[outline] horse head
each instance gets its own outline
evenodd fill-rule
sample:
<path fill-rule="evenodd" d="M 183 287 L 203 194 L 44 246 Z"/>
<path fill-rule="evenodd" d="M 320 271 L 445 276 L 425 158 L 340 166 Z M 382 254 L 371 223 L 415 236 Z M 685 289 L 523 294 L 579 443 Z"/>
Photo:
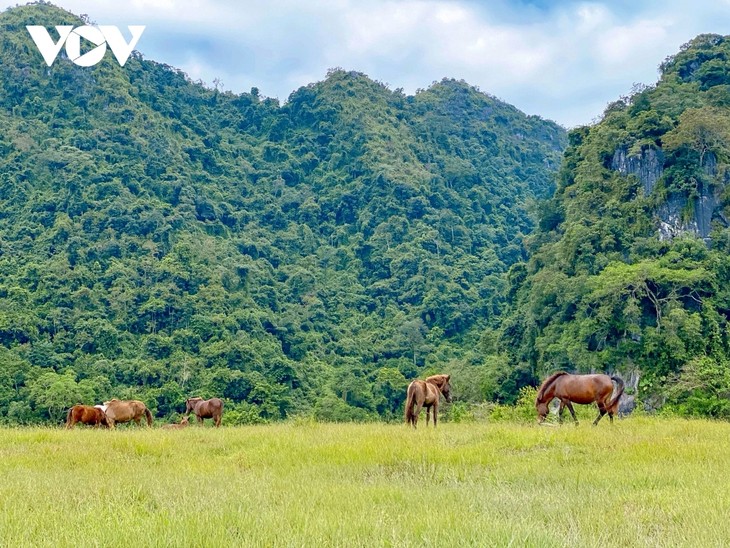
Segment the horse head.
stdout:
<path fill-rule="evenodd" d="M 198 397 L 194 397 L 192 398 L 188 398 L 185 403 L 186 403 L 186 409 L 185 413 L 189 415 L 190 412 L 195 410 L 195 405 L 204 400 L 201 399 L 203 398 Z"/>
<path fill-rule="evenodd" d="M 445 398 L 448 403 L 452 401 L 451 393 L 450 392 L 451 388 L 450 383 L 450 375 L 441 374 L 439 375 L 434 375 L 426 379 L 426 382 L 429 382 L 438 387 L 438 388 L 441 393 Z"/>
<path fill-rule="evenodd" d="M 542 424 L 545 420 L 549 412 L 549 408 L 548 406 L 555 396 L 555 386 L 556 382 L 560 382 L 564 377 L 569 376 L 565 371 L 559 371 L 554 373 L 544 380 L 538 389 L 536 396 L 535 404 L 538 416 L 538 423 Z"/>
<path fill-rule="evenodd" d="M 452 402 L 452 398 L 450 390 L 451 390 L 450 381 L 450 375 L 444 375 L 444 380 L 441 389 L 441 391 L 445 398 L 448 403 Z"/>
<path fill-rule="evenodd" d="M 543 402 L 538 399 L 535 403 L 538 416 L 538 423 L 543 423 L 548 415 L 549 410 L 547 402 Z"/>

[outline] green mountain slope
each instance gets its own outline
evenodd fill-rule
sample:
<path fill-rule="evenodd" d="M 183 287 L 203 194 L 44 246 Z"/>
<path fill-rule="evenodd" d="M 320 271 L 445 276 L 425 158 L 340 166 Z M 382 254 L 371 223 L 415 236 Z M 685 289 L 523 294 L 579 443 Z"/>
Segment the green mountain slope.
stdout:
<path fill-rule="evenodd" d="M 355 73 L 336 69 L 323 81 L 297 90 L 283 106 L 252 91 L 238 95 L 205 88 L 173 68 L 133 56 L 122 69 L 110 56 L 93 68 L 77 68 L 62 53 L 52 67 L 45 66 L 24 25 L 84 24 L 76 17 L 45 3 L 10 9 L 0 15 L 0 362 L 0 420 L 11 422 L 57 420 L 68 405 L 117 397 L 142 398 L 160 416 L 178 411 L 185 395 L 225 397 L 230 422 L 273 420 L 304 411 L 329 420 L 399 415 L 407 378 L 460 363 L 480 363 L 485 353 L 477 343 L 486 327 L 496 325 L 504 309 L 507 269 L 525 257 L 521 239 L 533 229 L 528 211 L 533 201 L 549 195 L 566 140 L 564 131 L 554 123 L 527 115 L 461 82 L 445 80 L 411 97 Z"/>
<path fill-rule="evenodd" d="M 531 261 L 513 266 L 510 275 L 514 311 L 502 328 L 503 342 L 513 358 L 538 377 L 554 369 L 615 370 L 640 374 L 639 396 L 654 405 L 666 401 L 683 412 L 730 416 L 730 377 L 728 336 L 730 264 L 728 256 L 730 200 L 730 38 L 714 35 L 700 35 L 663 63 L 660 82 L 609 105 L 600 124 L 572 131 L 555 197 L 546 204 L 536 233 L 531 238 Z"/>

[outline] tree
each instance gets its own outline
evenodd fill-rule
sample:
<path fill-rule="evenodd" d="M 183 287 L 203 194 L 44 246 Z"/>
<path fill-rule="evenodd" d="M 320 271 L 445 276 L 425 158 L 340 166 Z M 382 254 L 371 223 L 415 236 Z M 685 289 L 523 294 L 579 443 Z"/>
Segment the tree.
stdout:
<path fill-rule="evenodd" d="M 95 404 L 95 399 L 92 389 L 87 385 L 81 385 L 76 382 L 74 372 L 69 369 L 60 375 L 53 371 L 46 371 L 29 383 L 29 397 L 37 411 L 42 410 L 46 418 L 54 422 L 58 422 L 65 417 L 65 410 L 76 404 Z"/>
<path fill-rule="evenodd" d="M 663 146 L 672 149 L 679 149 L 685 147 L 695 151 L 699 154 L 699 166 L 704 166 L 707 153 L 711 152 L 721 159 L 726 159 L 730 154 L 730 116 L 726 109 L 710 106 L 705 106 L 698 108 L 690 108 L 684 111 L 679 117 L 679 122 L 676 128 L 665 134 L 662 138 Z"/>

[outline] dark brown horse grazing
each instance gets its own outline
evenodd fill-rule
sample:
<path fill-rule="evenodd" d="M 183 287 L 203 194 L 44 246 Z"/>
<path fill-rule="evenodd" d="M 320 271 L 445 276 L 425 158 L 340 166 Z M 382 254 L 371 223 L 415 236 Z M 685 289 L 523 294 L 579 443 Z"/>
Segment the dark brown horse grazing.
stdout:
<path fill-rule="evenodd" d="M 66 424 L 66 428 L 70 429 L 74 427 L 76 423 L 80 422 L 83 424 L 92 424 L 96 427 L 102 425 L 108 427 L 107 419 L 104 411 L 98 407 L 83 405 L 75 405 L 70 408 L 67 414 Z"/>
<path fill-rule="evenodd" d="M 441 374 L 428 377 L 425 381 L 420 380 L 416 380 L 410 383 L 407 390 L 407 397 L 405 411 L 405 420 L 407 424 L 412 424 L 415 430 L 417 425 L 418 417 L 422 407 L 426 406 L 426 425 L 428 426 L 431 410 L 433 406 L 433 417 L 434 429 L 437 425 L 437 419 L 439 400 L 441 394 L 443 394 L 447 401 L 451 402 L 450 387 L 450 375 Z"/>
<path fill-rule="evenodd" d="M 152 414 L 143 402 L 136 400 L 123 400 L 113 399 L 104 403 L 107 420 L 110 428 L 114 428 L 115 423 L 122 423 L 134 420 L 138 426 L 142 417 L 145 416 L 147 421 L 147 425 L 151 427 L 153 420 Z"/>
<path fill-rule="evenodd" d="M 560 371 L 553 374 L 544 381 L 538 391 L 536 399 L 536 407 L 538 415 L 538 422 L 542 424 L 548 413 L 548 405 L 555 398 L 560 398 L 559 419 L 562 423 L 563 409 L 567 406 L 576 424 L 578 423 L 572 403 L 583 404 L 597 403 L 599 414 L 593 423 L 594 427 L 604 415 L 608 412 L 611 423 L 618 410 L 618 402 L 624 390 L 624 381 L 618 377 L 601 374 L 575 375 Z M 612 381 L 616 382 L 617 388 L 615 392 Z"/>
<path fill-rule="evenodd" d="M 207 400 L 198 397 L 186 399 L 186 416 L 188 416 L 191 411 L 197 416 L 198 423 L 203 424 L 205 418 L 212 418 L 216 427 L 220 427 L 223 406 L 223 402 L 219 398 L 214 398 Z"/>

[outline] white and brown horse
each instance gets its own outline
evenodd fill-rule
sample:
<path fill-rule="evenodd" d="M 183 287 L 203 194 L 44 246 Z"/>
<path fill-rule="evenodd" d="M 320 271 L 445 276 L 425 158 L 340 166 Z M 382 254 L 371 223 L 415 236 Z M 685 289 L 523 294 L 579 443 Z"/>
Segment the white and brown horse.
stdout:
<path fill-rule="evenodd" d="M 115 423 L 122 423 L 132 421 L 139 425 L 143 416 L 146 417 L 147 425 L 151 427 L 153 420 L 152 414 L 143 402 L 136 400 L 123 400 L 113 399 L 104 403 L 106 416 L 110 428 L 114 428 Z"/>
<path fill-rule="evenodd" d="M 67 414 L 66 424 L 66 428 L 70 429 L 74 427 L 76 423 L 89 424 L 98 427 L 101 425 L 109 427 L 104 409 L 99 406 L 75 405 L 70 408 Z"/>

